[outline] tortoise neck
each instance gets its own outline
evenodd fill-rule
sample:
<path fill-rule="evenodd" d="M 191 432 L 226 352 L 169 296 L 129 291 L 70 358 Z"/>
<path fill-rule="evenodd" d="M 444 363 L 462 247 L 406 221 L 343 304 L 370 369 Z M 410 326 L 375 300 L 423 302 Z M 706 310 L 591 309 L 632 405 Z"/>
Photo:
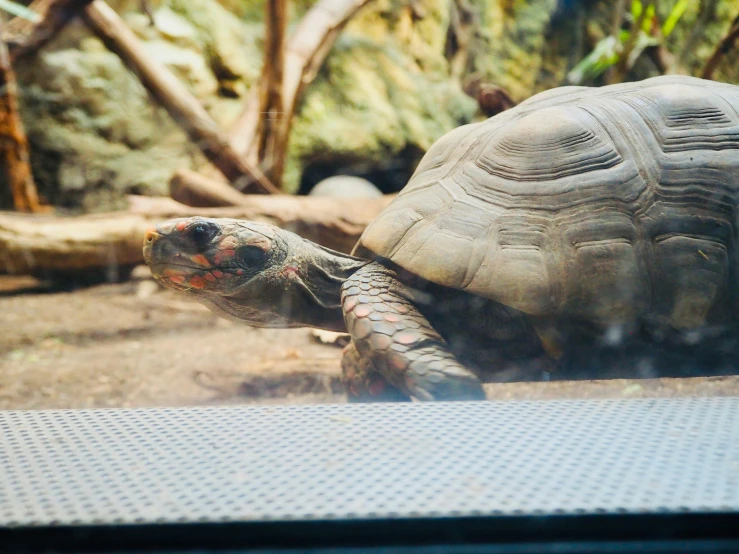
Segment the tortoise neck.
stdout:
<path fill-rule="evenodd" d="M 369 261 L 328 249 L 304 239 L 298 252 L 287 265 L 285 271 L 289 272 L 288 278 L 291 284 L 292 300 L 290 319 L 299 324 L 333 331 L 342 332 L 346 331 L 341 304 L 341 287 L 347 279 L 359 269 L 366 265 Z"/>

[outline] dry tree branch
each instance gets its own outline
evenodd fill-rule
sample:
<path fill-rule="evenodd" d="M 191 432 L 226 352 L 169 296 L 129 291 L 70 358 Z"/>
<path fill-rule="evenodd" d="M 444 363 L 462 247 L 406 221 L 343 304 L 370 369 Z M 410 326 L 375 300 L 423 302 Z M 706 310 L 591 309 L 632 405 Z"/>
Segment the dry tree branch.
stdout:
<path fill-rule="evenodd" d="M 703 69 L 701 76 L 705 79 L 711 79 L 714 72 L 722 59 L 731 49 L 739 36 L 739 15 L 733 21 L 727 33 L 719 42 L 714 51 L 707 61 Z"/>
<path fill-rule="evenodd" d="M 357 12 L 372 0 L 319 0 L 305 15 L 289 39 L 286 49 L 282 95 L 284 110 L 281 130 L 273 147 L 274 151 L 286 151 L 292 119 L 304 88 L 311 83 L 342 29 Z M 258 136 L 260 128 L 260 91 L 254 91 L 246 101 L 244 110 L 229 134 L 234 149 L 253 164 L 259 163 L 258 146 L 262 141 Z"/>
<path fill-rule="evenodd" d="M 285 41 L 287 18 L 287 0 L 273 0 L 265 4 L 266 10 L 265 24 L 266 28 L 265 48 L 260 91 L 260 117 L 258 133 L 258 158 L 265 173 L 276 185 L 280 186 L 284 169 L 286 151 L 280 149 L 283 142 L 280 136 L 285 129 L 284 120 L 286 115 L 283 98 L 283 84 L 285 53 Z"/>
<path fill-rule="evenodd" d="M 322 197 L 282 195 L 244 195 L 239 206 L 219 208 L 191 208 L 167 198 L 130 197 L 130 209 L 126 211 L 70 217 L 35 215 L 23 215 L 12 212 L 0 212 L 0 273 L 42 275 L 52 273 L 81 274 L 110 267 L 123 268 L 143 263 L 142 247 L 144 234 L 152 225 L 170 218 L 191 216 L 224 217 L 262 221 L 293 231 L 308 239 L 332 249 L 349 252 L 367 225 L 387 206 L 394 196 L 360 200 Z"/>

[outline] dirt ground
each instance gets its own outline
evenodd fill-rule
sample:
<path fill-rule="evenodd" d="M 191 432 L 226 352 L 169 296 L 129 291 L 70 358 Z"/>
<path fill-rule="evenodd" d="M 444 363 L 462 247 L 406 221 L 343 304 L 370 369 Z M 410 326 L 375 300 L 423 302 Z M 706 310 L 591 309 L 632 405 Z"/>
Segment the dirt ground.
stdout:
<path fill-rule="evenodd" d="M 205 405 L 243 403 L 287 403 L 346 402 L 339 381 L 340 347 L 320 343 L 308 329 L 280 330 L 255 329 L 220 320 L 203 307 L 158 286 L 149 278 L 147 268 L 137 268 L 132 281 L 123 284 L 103 285 L 67 292 L 55 291 L 32 279 L 0 276 L 0 409 L 82 408 Z M 488 398 L 498 400 L 680 396 L 739 396 L 739 376 L 706 378 L 520 383 L 485 385 Z"/>

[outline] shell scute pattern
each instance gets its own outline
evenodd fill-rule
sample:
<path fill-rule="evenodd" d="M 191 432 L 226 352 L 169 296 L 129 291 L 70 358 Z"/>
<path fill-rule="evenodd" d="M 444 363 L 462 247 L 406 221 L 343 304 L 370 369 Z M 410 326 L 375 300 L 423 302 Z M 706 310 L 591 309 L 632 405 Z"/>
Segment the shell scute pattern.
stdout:
<path fill-rule="evenodd" d="M 656 143 L 666 153 L 677 153 L 695 150 L 705 150 L 710 151 L 726 149 L 739 150 L 739 119 L 734 109 L 719 96 L 711 92 L 684 85 L 671 85 L 654 87 L 646 91 L 637 99 L 631 99 L 632 103 L 639 111 L 655 135 Z"/>
<path fill-rule="evenodd" d="M 514 183 L 514 188 L 531 193 L 522 183 L 533 181 L 552 181 L 587 172 L 607 169 L 622 162 L 622 158 L 607 138 L 597 134 L 580 120 L 586 114 L 578 114 L 578 107 L 552 108 L 543 109 L 528 115 L 507 126 L 504 133 L 497 133 L 483 149 L 475 160 L 475 164 L 491 175 Z M 491 181 L 497 187 L 504 187 L 515 195 L 513 187 Z"/>
<path fill-rule="evenodd" d="M 739 192 L 739 87 L 684 77 L 672 76 L 596 89 L 570 87 L 541 94 L 485 122 L 453 131 L 432 148 L 430 161 L 423 161 L 405 190 L 364 233 L 358 250 L 388 258 L 412 273 L 442 285 L 463 289 L 531 314 L 566 314 L 590 321 L 627 319 L 649 312 L 680 328 L 693 325 L 720 312 L 736 310 L 739 275 L 734 244 Z"/>

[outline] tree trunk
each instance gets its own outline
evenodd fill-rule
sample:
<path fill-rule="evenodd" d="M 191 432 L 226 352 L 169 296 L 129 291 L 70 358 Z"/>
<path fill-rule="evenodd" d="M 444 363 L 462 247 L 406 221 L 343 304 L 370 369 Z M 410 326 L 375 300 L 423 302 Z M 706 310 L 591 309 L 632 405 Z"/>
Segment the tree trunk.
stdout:
<path fill-rule="evenodd" d="M 132 197 L 128 211 L 70 217 L 18 214 L 0 211 L 0 273 L 27 274 L 39 276 L 84 274 L 89 272 L 118 273 L 123 269 L 143 263 L 142 247 L 144 234 L 154 224 L 172 218 L 199 215 L 207 217 L 224 217 L 255 220 L 272 224 L 295 232 L 308 239 L 335 250 L 349 253 L 365 228 L 391 200 L 391 196 L 374 199 L 353 200 L 282 195 L 267 196 L 253 195 L 248 197 L 248 203 L 242 206 L 226 208 L 192 208 L 166 198 Z"/>
<path fill-rule="evenodd" d="M 275 193 L 279 192 L 258 168 L 250 167 L 235 151 L 227 139 L 197 99 L 193 97 L 172 73 L 162 64 L 147 56 L 138 39 L 121 18 L 102 0 L 94 0 L 83 12 L 83 17 L 86 23 L 113 53 L 118 55 L 127 67 L 137 75 L 143 85 L 187 133 L 191 139 L 234 186 L 244 183 L 248 186 L 253 184 L 257 192 Z"/>
<path fill-rule="evenodd" d="M 707 79 L 711 79 L 714 71 L 725 55 L 733 47 L 734 43 L 739 37 L 739 15 L 733 21 L 726 35 L 721 40 L 714 51 L 711 56 L 707 61 L 702 72 L 702 78 Z"/>
<path fill-rule="evenodd" d="M 0 39 L 0 149 L 6 176 L 10 189 L 14 209 L 20 212 L 36 212 L 41 211 L 37 192 L 31 170 L 29 156 L 29 147 L 18 109 L 18 102 L 17 98 L 18 90 L 6 43 Z"/>
<path fill-rule="evenodd" d="M 284 130 L 285 108 L 283 100 L 283 76 L 285 53 L 285 37 L 287 14 L 287 0 L 273 0 L 266 3 L 266 16 L 265 20 L 266 30 L 264 59 L 260 89 L 260 122 L 258 134 L 258 159 L 265 174 L 277 187 L 281 186 L 286 154 L 281 135 Z"/>
<path fill-rule="evenodd" d="M 305 86 L 311 83 L 342 29 L 357 12 L 372 0 L 319 0 L 306 14 L 291 36 L 286 49 L 282 95 L 285 114 L 282 120 L 282 129 L 279 135 L 280 142 L 273 147 L 275 151 L 286 151 L 292 118 Z M 234 149 L 253 164 L 259 163 L 258 157 L 260 109 L 260 91 L 255 91 L 247 100 L 245 109 L 230 132 L 230 139 Z"/>

